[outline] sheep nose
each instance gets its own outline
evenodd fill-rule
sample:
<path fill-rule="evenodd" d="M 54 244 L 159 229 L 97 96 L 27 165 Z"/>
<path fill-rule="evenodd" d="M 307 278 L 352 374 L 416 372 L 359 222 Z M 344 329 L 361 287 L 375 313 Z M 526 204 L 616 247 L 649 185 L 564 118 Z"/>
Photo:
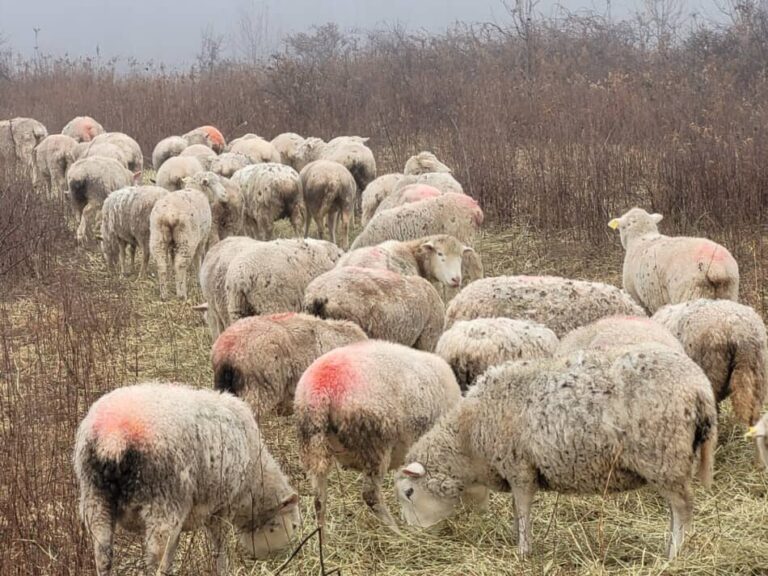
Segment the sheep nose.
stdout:
<path fill-rule="evenodd" d="M 451 279 L 451 285 L 455 287 L 456 287 L 460 286 L 461 282 L 461 277 L 455 276 L 452 278 Z"/>

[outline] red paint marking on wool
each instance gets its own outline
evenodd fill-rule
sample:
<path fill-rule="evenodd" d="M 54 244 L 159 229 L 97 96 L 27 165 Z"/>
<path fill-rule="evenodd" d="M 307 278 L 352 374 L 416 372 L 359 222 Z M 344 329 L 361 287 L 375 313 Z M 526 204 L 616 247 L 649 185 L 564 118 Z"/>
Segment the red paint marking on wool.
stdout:
<path fill-rule="evenodd" d="M 297 314 L 294 312 L 286 312 L 284 313 L 278 313 L 267 316 L 267 319 L 278 322 L 286 320 L 292 318 Z"/>
<path fill-rule="evenodd" d="M 218 146 L 223 147 L 225 142 L 222 133 L 216 128 L 212 126 L 203 126 L 202 128 L 206 133 L 211 141 Z"/>
<path fill-rule="evenodd" d="M 93 419 L 92 430 L 101 443 L 106 445 L 110 444 L 124 448 L 130 446 L 145 445 L 151 440 L 152 436 L 151 424 L 146 417 L 146 406 L 139 400 L 124 395 L 118 398 L 102 404 L 98 407 Z"/>
<path fill-rule="evenodd" d="M 633 316 L 616 316 L 615 319 L 618 320 L 637 322 L 644 323 L 650 323 L 653 321 L 647 317 Z"/>
<path fill-rule="evenodd" d="M 429 198 L 437 197 L 443 195 L 440 191 L 433 187 L 424 185 L 408 191 L 403 194 L 403 202 L 415 202 Z"/>
<path fill-rule="evenodd" d="M 219 357 L 229 355 L 233 350 L 237 348 L 241 339 L 239 334 L 239 330 L 233 329 L 227 329 L 219 335 L 213 346 L 212 355 L 215 364 Z"/>
<path fill-rule="evenodd" d="M 315 403 L 325 399 L 336 401 L 340 400 L 352 389 L 361 383 L 354 365 L 353 359 L 347 356 L 344 351 L 339 351 L 320 358 L 309 367 L 301 379 L 306 389 L 306 393 L 310 403 Z"/>
<path fill-rule="evenodd" d="M 704 260 L 714 262 L 721 262 L 727 259 L 728 253 L 718 245 L 708 242 L 703 242 L 697 246 L 695 253 L 695 259 L 698 261 Z"/>

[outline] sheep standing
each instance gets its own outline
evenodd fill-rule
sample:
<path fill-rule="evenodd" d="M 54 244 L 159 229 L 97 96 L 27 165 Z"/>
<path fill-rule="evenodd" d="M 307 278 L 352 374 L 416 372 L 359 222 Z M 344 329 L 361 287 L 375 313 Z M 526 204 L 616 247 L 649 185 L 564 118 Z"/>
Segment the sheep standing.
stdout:
<path fill-rule="evenodd" d="M 134 174 L 140 175 L 143 170 L 143 153 L 138 143 L 132 138 L 124 133 L 116 132 L 104 133 L 94 137 L 88 145 L 88 149 L 103 144 L 110 144 L 120 149 L 123 155 L 126 167 Z"/>
<path fill-rule="evenodd" d="M 47 130 L 43 124 L 34 119 L 17 117 L 9 120 L 0 121 L 0 161 L 7 165 L 17 165 L 25 169 L 32 170 L 34 162 L 33 151 L 48 135 Z"/>
<path fill-rule="evenodd" d="M 235 172 L 249 165 L 249 159 L 244 155 L 237 153 L 226 152 L 212 159 L 209 170 L 225 178 L 231 178 Z"/>
<path fill-rule="evenodd" d="M 156 202 L 169 191 L 157 186 L 135 186 L 118 190 L 108 196 L 104 202 L 102 210 L 101 231 L 102 252 L 109 267 L 114 270 L 119 265 L 122 274 L 127 275 L 133 271 L 136 251 L 140 246 L 142 252 L 142 260 L 138 278 L 146 276 L 150 254 L 150 215 Z"/>
<path fill-rule="evenodd" d="M 152 162 L 154 170 L 157 172 L 165 161 L 172 157 L 178 156 L 190 145 L 185 139 L 179 136 L 170 136 L 159 141 L 155 147 L 152 154 Z"/>
<path fill-rule="evenodd" d="M 663 217 L 659 214 L 650 214 L 639 208 L 634 208 L 621 217 L 610 221 L 609 226 L 620 231 L 621 242 L 626 251 L 623 270 L 623 288 L 652 314 L 662 306 L 700 298 L 711 298 L 738 301 L 739 275 L 738 264 L 728 250 L 718 244 L 704 238 L 672 237 L 661 235 L 656 227 Z"/>
<path fill-rule="evenodd" d="M 301 170 L 300 177 L 307 213 L 305 221 L 305 236 L 308 236 L 310 217 L 314 219 L 317 227 L 319 239 L 323 238 L 323 226 L 327 224 L 327 230 L 332 242 L 337 243 L 336 233 L 337 219 L 339 217 L 342 239 L 342 247 L 346 250 L 349 246 L 349 228 L 353 212 L 356 193 L 356 185 L 352 174 L 342 165 L 336 162 L 325 160 L 317 160 L 308 164 Z"/>
<path fill-rule="evenodd" d="M 89 142 L 82 146 L 75 149 L 79 151 L 78 159 L 97 156 L 115 159 L 128 169 L 129 160 L 123 149 L 111 143 L 103 142 Z"/>
<path fill-rule="evenodd" d="M 691 480 L 695 467 L 704 485 L 710 485 L 717 434 L 717 415 L 711 388 L 700 368 L 682 353 L 656 344 L 583 352 L 564 358 L 511 362 L 489 369 L 463 402 L 413 446 L 396 478 L 396 491 L 407 523 L 427 527 L 455 513 L 465 495 L 481 496 L 485 489 L 511 490 L 514 499 L 520 555 L 530 553 L 530 511 L 536 492 L 541 489 L 574 494 L 601 494 L 627 491 L 649 484 L 667 498 L 672 512 L 672 533 L 667 554 L 672 560 L 678 553 L 693 515 Z"/>
<path fill-rule="evenodd" d="M 598 350 L 616 346 L 627 346 L 648 343 L 655 343 L 666 346 L 677 351 L 684 352 L 683 347 L 674 335 L 663 325 L 645 316 L 610 316 L 598 320 L 567 333 L 561 340 L 555 354 L 560 355 L 567 355 L 580 350 Z"/>
<path fill-rule="evenodd" d="M 607 316 L 620 315 L 643 316 L 643 311 L 631 298 L 616 287 L 601 283 L 581 281 L 549 276 L 501 276 L 478 280 L 468 285 L 450 303 L 446 311 L 445 329 L 450 328 L 455 321 L 482 318 L 503 317 L 533 321 L 545 325 L 559 337 L 579 327 Z"/>
<path fill-rule="evenodd" d="M 186 147 L 179 155 L 179 157 L 196 157 L 205 170 L 209 170 L 213 162 L 217 157 L 216 153 L 209 147 L 203 144 L 193 144 Z"/>
<path fill-rule="evenodd" d="M 544 358 L 552 356 L 558 345 L 558 339 L 554 332 L 542 325 L 534 322 L 504 318 L 480 318 L 473 320 L 457 322 L 448 330 L 442 334 L 434 351 L 450 365 L 463 392 L 467 391 L 487 369 L 511 360 Z"/>
<path fill-rule="evenodd" d="M 215 389 L 231 392 L 246 401 L 257 415 L 273 413 L 288 414 L 292 412 L 296 384 L 303 373 L 313 361 L 333 349 L 367 339 L 365 334 L 355 323 L 320 319 L 312 316 L 290 312 L 240 319 L 222 332 L 213 345 L 212 356 Z"/>
<path fill-rule="evenodd" d="M 768 339 L 765 326 L 759 314 L 750 307 L 727 300 L 698 299 L 693 301 L 663 307 L 655 313 L 652 319 L 669 329 L 681 342 L 686 352 L 703 370 L 710 380 L 717 403 L 730 396 L 735 415 L 745 425 L 750 426 L 758 420 L 768 395 Z"/>
<path fill-rule="evenodd" d="M 341 137 L 329 141 L 322 149 L 321 159 L 340 163 L 348 169 L 355 181 L 357 189 L 360 193 L 376 178 L 376 162 L 372 151 L 365 144 L 368 138 Z"/>
<path fill-rule="evenodd" d="M 315 509 L 319 526 L 324 526 L 326 505 L 327 477 L 335 459 L 344 467 L 359 470 L 363 473 L 363 500 L 383 523 L 394 527 L 395 523 L 382 497 L 381 484 L 387 471 L 398 466 L 409 447 L 460 399 L 460 391 L 449 366 L 440 357 L 396 344 L 378 341 L 367 341 L 335 349 L 325 354 L 312 363 L 302 376 L 296 388 L 294 411 L 298 431 L 299 451 L 303 467 L 310 476 L 315 496 Z"/>
<path fill-rule="evenodd" d="M 211 212 L 213 224 L 209 241 L 210 246 L 229 236 L 237 235 L 241 232 L 243 225 L 243 196 L 238 186 L 227 179 L 220 177 L 211 171 L 198 173 L 183 180 L 185 188 L 199 190 L 206 194 L 211 206 Z"/>
<path fill-rule="evenodd" d="M 255 165 L 242 175 L 240 179 L 244 197 L 246 233 L 262 240 L 268 240 L 272 238 L 274 222 L 282 218 L 289 218 L 296 236 L 301 236 L 301 230 L 307 218 L 306 209 L 303 197 L 302 184 L 299 174 L 289 166 L 270 162 Z"/>
<path fill-rule="evenodd" d="M 287 132 L 279 135 L 272 139 L 271 143 L 280 155 L 281 163 L 297 170 L 298 158 L 298 151 L 305 138 L 292 132 Z"/>
<path fill-rule="evenodd" d="M 307 287 L 304 294 L 303 310 L 322 318 L 353 321 L 361 327 L 369 337 L 399 343 L 422 350 L 433 351 L 442 331 L 444 308 L 440 295 L 429 282 L 418 276 L 406 276 L 387 270 L 351 267 L 336 268 L 317 277 Z"/>
<path fill-rule="evenodd" d="M 113 536 L 116 524 L 129 531 L 143 532 L 146 574 L 170 574 L 181 532 L 205 528 L 212 544 L 217 574 L 223 576 L 227 573 L 226 537 L 233 526 L 243 549 L 251 556 L 261 559 L 287 546 L 299 522 L 297 495 L 264 444 L 258 427 L 247 405 L 231 395 L 169 383 L 152 382 L 117 389 L 103 396 L 93 404 L 78 428 L 75 439 L 74 468 L 80 491 L 80 516 L 93 542 L 97 575 L 107 576 L 112 572 Z"/>
<path fill-rule="evenodd" d="M 427 151 L 423 151 L 410 157 L 406 163 L 404 169 L 404 174 L 417 176 L 422 174 L 431 173 L 448 173 L 452 172 L 448 166 L 438 160 L 436 156 L 431 152 Z"/>
<path fill-rule="evenodd" d="M 165 188 L 170 191 L 181 190 L 184 186 L 184 179 L 199 173 L 205 171 L 203 166 L 197 157 L 189 156 L 184 157 L 180 156 L 176 156 L 168 159 L 161 165 L 156 174 L 155 178 L 157 185 Z"/>
<path fill-rule="evenodd" d="M 206 125 L 192 130 L 181 137 L 186 140 L 189 145 L 202 144 L 212 149 L 217 155 L 224 151 L 227 144 L 225 138 L 219 130 L 213 126 Z"/>
<path fill-rule="evenodd" d="M 404 178 L 404 175 L 399 173 L 393 173 L 380 176 L 367 185 L 362 194 L 361 201 L 362 212 L 361 223 L 365 226 L 376 212 L 381 202 L 394 191 L 395 187 L 400 180 Z"/>
<path fill-rule="evenodd" d="M 66 174 L 71 165 L 75 162 L 74 153 L 76 141 L 68 136 L 57 134 L 46 137 L 34 150 L 33 185 L 39 188 L 43 188 L 50 194 L 62 198 L 67 186 Z"/>
<path fill-rule="evenodd" d="M 228 151 L 246 156 L 252 164 L 269 162 L 276 163 L 280 163 L 281 157 L 277 149 L 268 141 L 253 134 L 248 134 L 231 142 Z"/>
<path fill-rule="evenodd" d="M 99 135 L 105 133 L 103 126 L 94 119 L 88 116 L 78 116 L 69 121 L 62 129 L 61 134 L 68 136 L 79 142 L 89 142 Z"/>

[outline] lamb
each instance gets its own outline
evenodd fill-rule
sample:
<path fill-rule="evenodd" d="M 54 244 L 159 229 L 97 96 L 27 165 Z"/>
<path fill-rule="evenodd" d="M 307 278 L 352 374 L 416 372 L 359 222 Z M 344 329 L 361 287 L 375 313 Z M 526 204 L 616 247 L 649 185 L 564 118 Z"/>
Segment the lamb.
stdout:
<path fill-rule="evenodd" d="M 693 515 L 693 499 L 690 483 L 695 467 L 705 487 L 710 485 L 717 434 L 717 414 L 710 384 L 698 366 L 683 354 L 655 343 L 582 352 L 563 358 L 510 362 L 489 369 L 465 399 L 412 447 L 395 479 L 395 490 L 407 524 L 428 527 L 454 514 L 462 501 L 482 504 L 487 498 L 487 489 L 512 492 L 515 505 L 519 553 L 524 556 L 530 553 L 530 508 L 538 489 L 577 494 L 599 494 L 623 492 L 649 484 L 667 498 L 672 512 L 671 537 L 667 553 L 672 560 L 678 553 Z"/>
<path fill-rule="evenodd" d="M 315 278 L 307 287 L 304 294 L 303 310 L 324 319 L 349 320 L 359 325 L 370 338 L 392 341 L 426 351 L 433 351 L 442 331 L 444 308 L 440 295 L 429 282 L 418 276 L 405 276 L 391 271 L 349 266 L 334 269 Z"/>
<path fill-rule="evenodd" d="M 234 173 L 250 164 L 249 159 L 244 155 L 237 153 L 226 152 L 212 159 L 210 166 L 210 170 L 219 175 L 230 179 Z"/>
<path fill-rule="evenodd" d="M 101 233 L 101 248 L 108 266 L 113 270 L 119 265 L 122 274 L 127 275 L 132 272 L 137 248 L 140 247 L 142 251 L 142 261 L 138 277 L 142 278 L 146 275 L 150 254 L 150 215 L 156 202 L 169 191 L 157 186 L 134 186 L 118 190 L 108 196 L 104 202 L 102 210 Z"/>
<path fill-rule="evenodd" d="M 479 318 L 474 320 L 462 321 L 457 322 L 441 336 L 436 346 L 435 353 L 444 359 L 451 366 L 462 392 L 466 392 L 487 369 L 511 360 L 544 358 L 552 356 L 558 346 L 558 339 L 554 332 L 540 324 L 523 320 L 514 320 L 506 318 Z"/>
<path fill-rule="evenodd" d="M 252 164 L 269 162 L 280 163 L 281 157 L 277 149 L 268 141 L 253 134 L 250 134 L 232 141 L 228 149 L 229 152 L 244 154 Z"/>
<path fill-rule="evenodd" d="M 211 205 L 212 227 L 209 245 L 213 245 L 223 238 L 239 234 L 243 226 L 243 196 L 238 186 L 227 179 L 220 177 L 213 172 L 200 172 L 183 180 L 185 188 L 199 190 L 205 193 Z"/>
<path fill-rule="evenodd" d="M 768 415 L 764 415 L 758 422 L 757 424 L 749 429 L 746 435 L 747 438 L 754 438 L 760 459 L 761 459 L 764 466 L 768 469 Z"/>
<path fill-rule="evenodd" d="M 429 173 L 448 173 L 452 172 L 448 166 L 439 161 L 433 153 L 428 151 L 423 151 L 409 158 L 405 165 L 404 170 L 404 175 L 419 175 Z"/>
<path fill-rule="evenodd" d="M 256 416 L 275 412 L 284 415 L 292 413 L 295 391 L 298 380 L 313 361 L 333 349 L 367 339 L 365 334 L 355 323 L 342 321 L 324 320 L 308 315 L 290 312 L 277 314 L 244 318 L 231 325 L 216 339 L 212 351 L 214 388 L 232 393 L 246 401 L 251 407 Z"/>
<path fill-rule="evenodd" d="M 78 242 L 89 242 L 91 235 L 91 229 L 100 227 L 101 209 L 103 202 L 111 192 L 131 185 L 134 181 L 134 175 L 119 162 L 110 158 L 96 156 L 78 160 L 72 164 L 67 173 L 68 194 L 74 209 L 80 220 L 76 235 Z"/>
<path fill-rule="evenodd" d="M 423 184 L 412 184 L 396 190 L 382 200 L 376 212 L 382 211 L 405 204 L 419 201 L 430 198 L 434 198 L 443 195 L 441 191 L 435 187 Z"/>
<path fill-rule="evenodd" d="M 104 133 L 97 136 L 92 139 L 88 147 L 92 148 L 100 144 L 112 144 L 121 150 L 125 159 L 125 165 L 131 172 L 140 174 L 143 170 L 143 154 L 139 145 L 134 139 L 127 135 L 119 132 L 113 132 L 111 133 Z"/>
<path fill-rule="evenodd" d="M 62 198 L 67 186 L 66 174 L 69 168 L 75 161 L 74 154 L 75 140 L 65 135 L 57 134 L 48 136 L 34 149 L 33 184 L 36 188 L 43 188 L 51 194 Z"/>
<path fill-rule="evenodd" d="M 197 157 L 188 156 L 186 157 L 178 156 L 169 158 L 161 165 L 156 174 L 155 178 L 157 185 L 161 186 L 171 191 L 179 190 L 184 187 L 184 179 L 206 170 Z"/>
<path fill-rule="evenodd" d="M 297 134 L 292 132 L 287 132 L 279 135 L 272 139 L 271 143 L 280 155 L 281 163 L 291 167 L 297 170 L 298 158 L 298 149 L 304 141 L 304 138 Z"/>
<path fill-rule="evenodd" d="M 609 226 L 620 231 L 621 242 L 626 251 L 623 270 L 623 288 L 652 314 L 666 304 L 673 304 L 700 298 L 724 299 L 738 301 L 739 275 L 738 264 L 730 253 L 722 246 L 704 238 L 672 237 L 661 235 L 656 227 L 663 217 L 659 214 L 650 214 L 639 208 L 633 208 L 621 217 L 610 221 Z"/>
<path fill-rule="evenodd" d="M 225 150 L 226 144 L 226 140 L 220 131 L 216 128 L 208 125 L 197 128 L 181 136 L 187 141 L 188 145 L 202 144 L 212 149 L 217 155 Z"/>
<path fill-rule="evenodd" d="M 157 172 L 165 161 L 172 157 L 179 156 L 183 150 L 189 146 L 188 142 L 183 138 L 179 136 L 170 136 L 159 141 L 155 147 L 152 154 L 152 162 L 154 170 Z"/>
<path fill-rule="evenodd" d="M 31 118 L 16 117 L 10 120 L 0 121 L 0 161 L 7 165 L 17 165 L 26 170 L 33 170 L 33 150 L 49 135 L 44 125 L 38 121 Z"/>
<path fill-rule="evenodd" d="M 399 173 L 393 173 L 380 176 L 367 185 L 362 194 L 361 200 L 362 214 L 361 221 L 363 225 L 366 225 L 376 212 L 382 200 L 393 192 L 397 183 L 405 176 Z"/>
<path fill-rule="evenodd" d="M 395 523 L 382 497 L 381 484 L 387 471 L 398 466 L 409 447 L 443 415 L 459 401 L 460 391 L 449 366 L 440 357 L 396 344 L 374 340 L 356 343 L 330 351 L 312 363 L 297 384 L 294 406 L 295 419 L 298 432 L 299 452 L 303 467 L 310 477 L 315 497 L 315 508 L 318 526 L 324 527 L 326 508 L 327 478 L 335 459 L 344 467 L 363 472 L 362 498 L 376 516 L 385 524 L 395 528 Z"/>
<path fill-rule="evenodd" d="M 210 148 L 202 144 L 194 144 L 185 148 L 179 155 L 179 157 L 194 157 L 198 159 L 205 170 L 209 170 L 213 162 L 217 157 L 216 153 Z"/>
<path fill-rule="evenodd" d="M 588 282 L 549 276 L 501 276 L 478 280 L 468 285 L 450 303 L 446 311 L 445 330 L 449 329 L 458 320 L 500 317 L 533 321 L 544 325 L 553 331 L 559 338 L 579 327 L 604 317 L 613 315 L 644 316 L 643 310 L 625 293 L 613 286 L 595 282 Z"/>
<path fill-rule="evenodd" d="M 62 129 L 61 134 L 72 138 L 78 142 L 89 142 L 97 136 L 105 133 L 103 126 L 91 117 L 87 116 L 78 116 L 69 121 Z"/>
<path fill-rule="evenodd" d="M 669 330 L 659 323 L 644 316 L 609 316 L 576 329 L 570 332 L 563 337 L 555 353 L 559 355 L 567 355 L 579 350 L 597 350 L 615 346 L 627 346 L 645 343 L 655 343 L 666 346 L 677 351 L 684 352 L 683 346 Z"/>
<path fill-rule="evenodd" d="M 240 177 L 244 197 L 245 213 L 245 228 L 248 234 L 265 241 L 272 238 L 274 222 L 282 218 L 289 218 L 296 236 L 301 236 L 301 231 L 307 218 L 306 209 L 303 197 L 302 184 L 299 174 L 289 166 L 270 162 L 255 165 Z"/>
<path fill-rule="evenodd" d="M 353 176 L 348 169 L 339 163 L 327 160 L 317 160 L 308 164 L 301 170 L 300 177 L 307 214 L 305 221 L 305 237 L 308 236 L 310 217 L 315 221 L 320 239 L 324 237 L 323 224 L 327 224 L 328 233 L 332 242 L 337 243 L 336 231 L 337 219 L 340 214 L 340 225 L 342 238 L 342 245 L 345 250 L 349 247 L 349 227 L 353 212 L 356 193 L 356 185 Z"/>
<path fill-rule="evenodd" d="M 667 328 L 678 338 L 688 355 L 701 367 L 711 383 L 715 398 L 718 403 L 730 396 L 734 414 L 745 426 L 751 426 L 759 419 L 764 404 L 768 396 L 768 339 L 765 326 L 759 314 L 750 307 L 727 300 L 698 299 L 693 301 L 662 307 L 651 318 Z"/>
<path fill-rule="evenodd" d="M 218 576 L 229 573 L 225 539 L 233 526 L 243 550 L 252 557 L 263 559 L 288 545 L 299 523 L 298 497 L 265 445 L 253 416 L 245 403 L 229 394 L 197 389 L 174 383 L 149 382 L 117 389 L 103 396 L 92 405 L 77 429 L 73 462 L 80 493 L 80 516 L 93 543 L 97 575 L 106 576 L 112 573 L 113 535 L 116 524 L 127 531 L 143 532 L 146 574 L 170 574 L 181 532 L 205 528 L 212 546 Z"/>
<path fill-rule="evenodd" d="M 351 249 L 378 244 L 387 240 L 407 241 L 434 234 L 446 234 L 451 235 L 466 243 L 471 244 L 483 221 L 483 212 L 473 198 L 462 194 L 447 193 L 441 196 L 403 205 L 376 213 L 353 243 Z"/>

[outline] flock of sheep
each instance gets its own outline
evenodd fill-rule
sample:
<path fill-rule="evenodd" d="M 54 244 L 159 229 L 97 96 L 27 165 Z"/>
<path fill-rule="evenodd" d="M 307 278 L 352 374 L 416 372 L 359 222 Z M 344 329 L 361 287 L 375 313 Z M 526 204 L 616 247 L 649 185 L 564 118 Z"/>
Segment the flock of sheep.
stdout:
<path fill-rule="evenodd" d="M 30 170 L 35 187 L 69 199 L 79 222 L 76 238 L 87 245 L 98 229 L 107 265 L 130 275 L 138 247 L 142 253 L 141 276 L 154 259 L 162 298 L 172 271 L 178 296 L 185 299 L 190 270 L 198 269 L 204 311 L 212 336 L 213 390 L 194 389 L 181 384 L 153 382 L 118 389 L 95 401 L 77 431 L 74 462 L 81 493 L 81 517 L 93 540 L 98 574 L 110 574 L 114 527 L 144 532 L 147 573 L 170 571 L 181 531 L 204 527 L 212 543 L 219 575 L 227 572 L 226 536 L 233 527 L 244 550 L 257 559 L 288 546 L 299 523 L 297 494 L 269 452 L 254 417 L 293 413 L 301 462 L 311 480 L 318 526 L 325 525 L 328 474 L 336 463 L 362 472 L 362 499 L 384 524 L 399 531 L 380 491 L 387 472 L 395 470 L 395 492 L 406 524 L 429 528 L 465 506 L 485 507 L 490 490 L 512 492 L 520 555 L 531 553 L 530 506 L 538 489 L 575 494 L 602 494 L 652 486 L 668 500 L 672 516 L 668 558 L 677 556 L 693 516 L 692 477 L 711 484 L 717 443 L 718 404 L 727 397 L 768 468 L 768 417 L 760 418 L 768 391 L 768 346 L 764 322 L 752 308 L 738 303 L 739 270 L 727 249 L 703 238 L 665 236 L 657 230 L 661 216 L 635 207 L 611 222 L 626 250 L 622 289 L 605 284 L 547 276 L 486 277 L 472 243 L 483 222 L 483 212 L 441 161 L 427 151 L 410 158 L 402 174 L 377 175 L 374 156 L 361 137 L 339 137 L 327 142 L 287 133 L 268 141 L 250 133 L 227 144 L 218 129 L 207 126 L 159 141 L 152 155 L 156 185 L 135 185 L 143 170 L 143 154 L 134 140 L 122 133 L 108 133 L 92 118 L 78 117 L 55 136 L 31 118 L 0 122 L 0 158 Z M 273 223 L 287 217 L 298 238 L 271 240 Z M 365 228 L 349 247 L 348 232 L 359 199 Z M 306 239 L 312 219 L 320 239 Z"/>

